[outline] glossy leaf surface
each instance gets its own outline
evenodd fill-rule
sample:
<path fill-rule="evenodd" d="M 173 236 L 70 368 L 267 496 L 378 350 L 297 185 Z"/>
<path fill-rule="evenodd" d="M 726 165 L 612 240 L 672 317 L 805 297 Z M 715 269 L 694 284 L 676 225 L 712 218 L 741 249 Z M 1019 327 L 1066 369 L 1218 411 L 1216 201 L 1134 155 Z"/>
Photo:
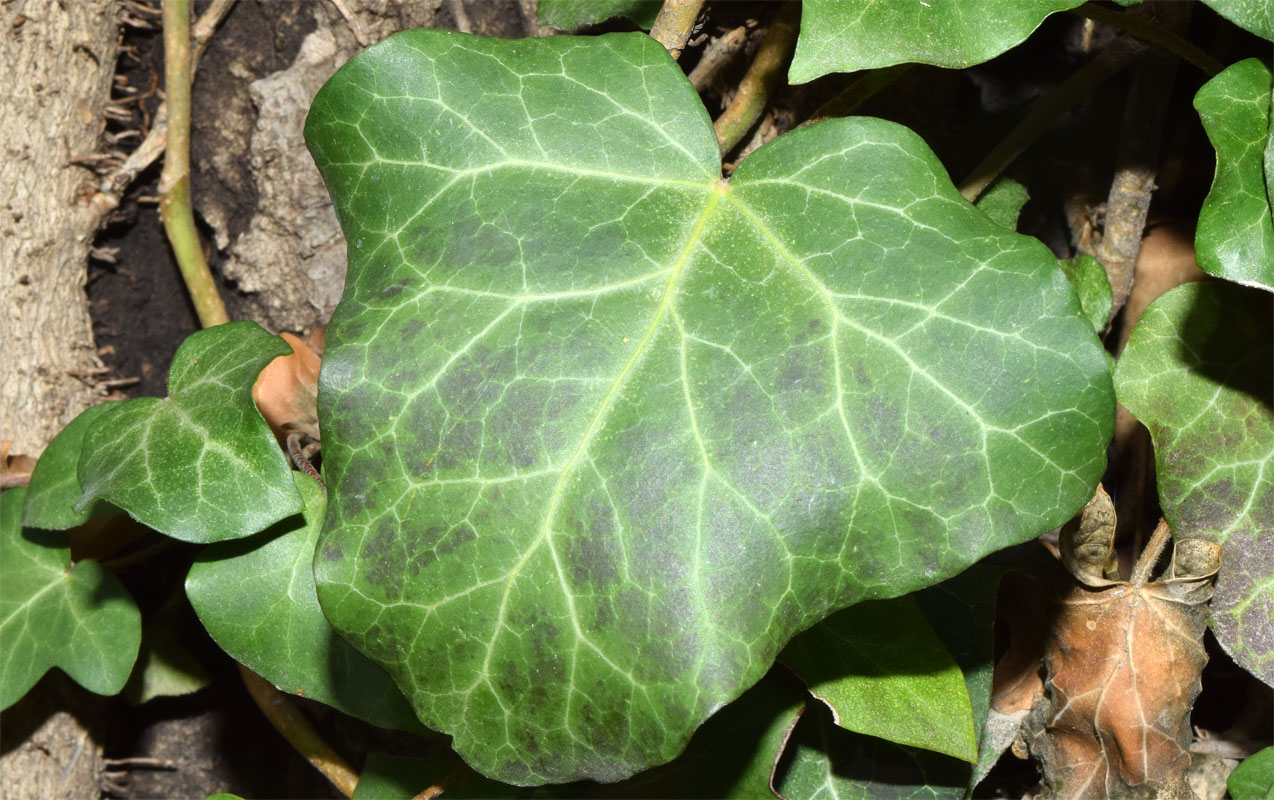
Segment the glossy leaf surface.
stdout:
<path fill-rule="evenodd" d="M 43 452 L 31 476 L 22 510 L 22 525 L 53 530 L 64 530 L 85 523 L 93 513 L 92 507 L 78 512 L 74 508 L 82 493 L 76 472 L 84 437 L 92 423 L 103 414 L 116 408 L 118 404 L 105 403 L 88 408 L 81 413 L 56 435 Z"/>
<path fill-rule="evenodd" d="M 1010 230 L 1016 230 L 1018 218 L 1022 208 L 1029 198 L 1026 188 L 1012 178 L 1001 178 L 989 187 L 975 202 L 975 206 L 998 224 Z"/>
<path fill-rule="evenodd" d="M 1090 255 L 1080 254 L 1071 259 L 1059 261 L 1059 266 L 1076 289 L 1084 315 L 1098 332 L 1105 328 L 1113 303 L 1113 292 L 1105 268 L 1100 261 Z"/>
<path fill-rule="evenodd" d="M 651 27 L 662 5 L 662 0 L 540 0 L 537 9 L 537 18 L 540 23 L 564 30 L 573 30 L 583 25 L 600 23 L 616 17 L 626 17 L 647 30 Z"/>
<path fill-rule="evenodd" d="M 801 31 L 788 76 L 791 83 L 805 83 L 828 73 L 880 68 L 901 63 L 922 63 L 961 69 L 990 59 L 1025 40 L 1050 14 L 1076 7 L 1083 0 L 1038 0 L 1026 3 L 1015 0 L 929 0 L 925 3 L 890 0 L 807 0 L 802 4 Z"/>
<path fill-rule="evenodd" d="M 1221 568 L 1211 606 L 1211 623 L 1219 642 L 1240 664 L 1267 683 L 1274 684 L 1274 410 L 1274 334 L 1270 326 L 1270 295 L 1219 283 L 1192 283 L 1171 290 L 1149 306 L 1131 337 L 1116 372 L 1120 402 L 1150 430 L 1154 444 L 1158 487 L 1162 508 L 1176 538 L 1204 537 L 1223 544 Z"/>
<path fill-rule="evenodd" d="M 292 483 L 290 466 L 252 400 L 251 391 L 258 374 L 273 358 L 290 353 L 290 346 L 252 322 L 234 322 L 200 331 L 187 338 L 175 354 L 169 376 L 169 398 L 130 399 L 98 417 L 85 434 L 77 474 L 83 492 L 76 509 L 81 511 L 97 498 L 104 498 L 155 530 L 182 541 L 209 542 L 248 536 L 301 509 L 301 501 Z"/>
<path fill-rule="evenodd" d="M 838 612 L 794 639 L 783 651 L 782 660 L 808 683 L 811 693 L 825 702 L 832 711 L 835 723 L 846 729 L 895 742 L 943 753 L 971 762 L 977 758 L 977 740 L 972 707 L 961 670 L 934 631 L 913 595 L 882 601 L 868 601 Z"/>
<path fill-rule="evenodd" d="M 1274 7 L 1266 0 L 1202 0 L 1205 4 L 1222 16 L 1243 28 L 1267 40 L 1274 41 Z"/>
<path fill-rule="evenodd" d="M 1265 151 L 1271 132 L 1272 77 L 1270 68 L 1254 57 L 1233 65 L 1199 89 L 1193 102 L 1218 156 L 1214 181 L 1200 213 L 1196 238 L 1197 263 L 1206 272 L 1230 281 L 1274 291 L 1274 222 L 1265 171 Z"/>
<path fill-rule="evenodd" d="M 1227 781 L 1227 787 L 1233 800 L 1267 800 L 1274 795 L 1274 747 L 1267 747 L 1243 760 L 1230 775 Z"/>
<path fill-rule="evenodd" d="M 191 568 L 186 581 L 186 593 L 204 627 L 223 650 L 284 692 L 307 697 L 379 726 L 417 731 L 421 728 L 408 704 L 387 674 L 336 635 L 321 612 L 315 591 L 312 562 L 325 507 L 323 491 L 312 478 L 294 471 L 296 487 L 304 501 L 303 518 L 291 517 L 251 539 L 219 543 L 208 547 Z"/>
<path fill-rule="evenodd" d="M 59 667 L 84 688 L 99 694 L 115 694 L 123 688 L 137 655 L 141 636 L 140 614 L 134 601 L 117 578 L 94 561 L 81 561 L 72 567 L 65 535 L 22 528 L 20 517 L 25 489 L 13 489 L 0 494 L 0 709 L 7 708 L 22 697 L 51 667 Z"/>
<path fill-rule="evenodd" d="M 353 59 L 317 96 L 306 135 L 331 192 L 351 250 L 347 288 L 329 329 L 319 392 L 329 506 L 315 566 L 321 605 L 338 630 L 393 674 L 427 725 L 453 734 L 458 752 L 484 773 L 509 783 L 618 779 L 676 756 L 700 722 L 761 677 L 788 638 L 840 607 L 937 583 L 988 553 L 1060 524 L 1085 502 L 1102 470 L 1114 404 L 1104 355 L 1051 253 L 1038 242 L 1002 229 L 959 197 L 933 155 L 911 131 L 878 119 L 842 119 L 800 129 L 751 154 L 727 183 L 721 180 L 716 140 L 700 102 L 674 62 L 648 37 L 631 34 L 512 42 L 423 30 L 401 34 Z"/>

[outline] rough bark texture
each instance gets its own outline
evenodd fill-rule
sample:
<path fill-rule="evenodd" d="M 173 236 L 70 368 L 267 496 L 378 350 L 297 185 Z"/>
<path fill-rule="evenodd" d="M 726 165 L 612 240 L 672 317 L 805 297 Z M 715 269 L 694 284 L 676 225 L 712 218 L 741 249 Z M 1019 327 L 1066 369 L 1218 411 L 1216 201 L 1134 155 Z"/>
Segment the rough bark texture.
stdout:
<path fill-rule="evenodd" d="M 86 699 L 87 693 L 77 687 L 69 687 L 63 675 L 43 680 L 19 702 L 4 712 L 0 727 L 0 800 L 82 800 L 99 797 L 102 771 L 102 717 L 99 704 Z M 75 715 L 66 709 L 77 708 Z"/>
<path fill-rule="evenodd" d="M 84 291 L 88 250 L 98 221 L 85 204 L 96 188 L 92 171 L 69 162 L 95 152 L 102 134 L 119 39 L 116 0 L 33 1 L 4 5 L 0 51 L 0 119 L 4 120 L 3 155 L 0 159 L 0 195 L 3 199 L 0 248 L 0 440 L 12 439 L 14 453 L 38 454 L 56 432 L 100 395 L 91 384 L 91 370 L 98 366 Z"/>
<path fill-rule="evenodd" d="M 209 181 L 196 180 L 197 208 L 214 229 L 217 248 L 228 252 L 222 271 L 248 296 L 247 307 L 250 316 L 273 330 L 309 330 L 327 321 L 340 297 L 345 275 L 346 247 L 324 185 L 303 141 L 303 123 L 313 96 L 337 68 L 362 48 L 359 39 L 373 43 L 400 29 L 430 26 L 441 0 L 396 2 L 347 0 L 354 20 L 343 20 L 329 3 L 289 4 L 284 9 L 297 17 L 277 27 L 276 39 L 303 29 L 310 31 L 286 69 L 273 70 L 257 54 L 232 52 L 245 44 L 230 37 L 214 39 L 211 47 L 231 50 L 213 57 L 230 57 L 230 67 L 220 75 L 202 72 L 222 109 L 233 110 L 196 123 L 197 170 L 208 173 Z M 250 6 L 233 10 L 227 26 L 254 12 Z M 200 146 L 200 132 L 211 123 L 215 127 Z M 202 84 L 196 83 L 195 106 L 200 106 Z"/>

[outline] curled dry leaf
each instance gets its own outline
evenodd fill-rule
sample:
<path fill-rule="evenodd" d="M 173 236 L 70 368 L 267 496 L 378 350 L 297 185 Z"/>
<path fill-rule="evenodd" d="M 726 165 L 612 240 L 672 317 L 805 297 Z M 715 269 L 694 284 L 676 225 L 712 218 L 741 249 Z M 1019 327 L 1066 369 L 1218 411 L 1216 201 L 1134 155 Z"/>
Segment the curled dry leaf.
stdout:
<path fill-rule="evenodd" d="M 286 332 L 280 335 L 294 349 L 292 354 L 274 359 L 260 374 L 253 388 L 253 398 L 259 410 L 282 446 L 286 447 L 287 436 L 292 433 L 304 434 L 314 440 L 319 438 L 317 414 L 317 383 L 321 360 L 317 352 L 322 350 L 322 335 L 317 331 L 304 339 Z"/>
<path fill-rule="evenodd" d="M 1063 559 L 1077 580 L 1060 594 L 1057 614 L 1045 654 L 1047 696 L 1033 712 L 1029 741 L 1043 773 L 1046 798 L 1193 798 L 1185 776 L 1190 763 L 1190 712 L 1200 687 L 1200 673 L 1207 660 L 1202 641 L 1214 579 L 1220 565 L 1220 546 L 1201 540 L 1177 541 L 1171 564 L 1160 579 L 1152 582 L 1112 580 L 1108 569 L 1114 524 L 1098 524 L 1097 514 L 1086 514 L 1091 520 L 1062 538 Z M 1149 552 L 1133 575 L 1145 575 L 1157 555 Z"/>

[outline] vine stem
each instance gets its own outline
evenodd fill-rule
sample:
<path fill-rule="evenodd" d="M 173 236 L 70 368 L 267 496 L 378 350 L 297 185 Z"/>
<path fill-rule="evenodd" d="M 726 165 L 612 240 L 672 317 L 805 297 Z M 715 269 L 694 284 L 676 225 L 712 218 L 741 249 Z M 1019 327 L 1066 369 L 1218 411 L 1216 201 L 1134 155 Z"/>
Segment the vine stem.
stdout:
<path fill-rule="evenodd" d="M 318 734 L 309 722 L 285 695 L 244 665 L 238 664 L 241 675 L 251 697 L 279 733 L 302 755 L 314 766 L 346 797 L 352 797 L 360 775 L 333 749 Z"/>
<path fill-rule="evenodd" d="M 1069 13 L 1111 26 L 1150 44 L 1163 48 L 1195 66 L 1210 76 L 1218 74 L 1225 68 L 1222 63 L 1175 32 L 1155 24 L 1133 13 L 1116 11 L 1087 2 L 1077 8 L 1071 9 Z"/>
<path fill-rule="evenodd" d="M 899 64 L 888 67 L 871 70 L 858 77 L 843 90 L 820 106 L 803 125 L 807 125 L 830 118 L 848 116 L 860 105 L 908 73 L 916 65 L 910 64 Z"/>
<path fill-rule="evenodd" d="M 782 77 L 784 68 L 795 46 L 800 14 L 800 3 L 790 0 L 780 10 L 768 29 L 752 63 L 740 83 L 735 97 L 714 123 L 720 151 L 723 156 L 734 148 L 761 117 L 770 96 Z"/>
<path fill-rule="evenodd" d="M 1166 520 L 1161 520 L 1154 531 L 1151 538 L 1135 564 L 1129 581 L 1133 587 L 1140 588 L 1146 585 L 1158 561 L 1171 537 L 1170 529 Z"/>
<path fill-rule="evenodd" d="M 165 85 L 168 120 L 164 165 L 160 178 L 160 211 L 167 235 L 202 326 L 209 327 L 229 322 L 229 318 L 204 256 L 195 226 L 190 194 L 190 170 L 189 153 L 192 64 L 190 41 L 190 0 L 163 0 L 163 29 L 165 49 Z"/>
<path fill-rule="evenodd" d="M 674 60 L 678 59 L 689 40 L 705 0 L 665 0 L 651 28 L 650 35 L 666 49 Z"/>
<path fill-rule="evenodd" d="M 1145 49 L 1143 44 L 1125 37 L 1115 41 L 1034 105 L 1028 113 L 972 171 L 960 187 L 960 193 L 970 202 L 975 201 L 1025 149 L 1043 134 L 1068 110 L 1124 68 Z"/>

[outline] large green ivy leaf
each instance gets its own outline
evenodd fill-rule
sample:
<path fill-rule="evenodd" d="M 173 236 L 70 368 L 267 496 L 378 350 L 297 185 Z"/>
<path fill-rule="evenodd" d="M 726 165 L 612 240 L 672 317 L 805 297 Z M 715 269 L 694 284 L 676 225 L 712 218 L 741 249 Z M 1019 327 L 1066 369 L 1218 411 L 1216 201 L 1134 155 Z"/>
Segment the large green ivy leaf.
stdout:
<path fill-rule="evenodd" d="M 1203 0 L 1203 2 L 1219 14 L 1237 25 L 1267 40 L 1274 41 L 1274 6 L 1266 0 Z"/>
<path fill-rule="evenodd" d="M 252 387 L 260 371 L 276 357 L 290 353 L 290 345 L 251 322 L 235 322 L 203 330 L 188 337 L 176 352 L 169 374 L 169 399 L 141 398 L 123 402 L 97 418 L 84 435 L 77 476 L 83 492 L 75 510 L 81 511 L 97 498 L 105 498 L 151 528 L 183 541 L 210 542 L 247 536 L 301 510 L 301 500 L 292 483 L 290 466 L 252 400 Z"/>
<path fill-rule="evenodd" d="M 540 0 L 537 9 L 537 18 L 540 23 L 564 30 L 573 30 L 583 25 L 600 23 L 616 17 L 626 17 L 645 29 L 651 28 L 662 5 L 662 0 Z"/>
<path fill-rule="evenodd" d="M 321 487 L 310 477 L 294 471 L 295 484 L 304 502 L 303 518 L 287 518 L 259 536 L 210 545 L 191 568 L 186 579 L 186 593 L 198 617 L 221 648 L 281 690 L 328 704 L 346 713 L 382 727 L 419 731 L 421 727 L 402 695 L 384 670 L 372 663 L 336 635 L 321 612 L 315 592 L 312 561 L 326 502 Z"/>
<path fill-rule="evenodd" d="M 1233 65 L 1204 85 L 1196 94 L 1193 102 L 1218 156 L 1214 182 L 1200 212 L 1196 241 L 1198 265 L 1210 274 L 1232 281 L 1274 291 L 1274 220 L 1265 172 L 1265 151 L 1274 123 L 1271 119 L 1271 69 L 1255 57 Z"/>
<path fill-rule="evenodd" d="M 784 650 L 781 659 L 808 683 L 811 693 L 828 704 L 836 723 L 846 729 L 972 761 L 976 760 L 978 745 L 971 701 L 960 669 L 927 620 L 914 595 L 885 600 L 864 602 L 838 612 L 794 639 Z"/>
<path fill-rule="evenodd" d="M 94 561 L 81 561 L 72 567 L 65 534 L 51 534 L 22 528 L 20 517 L 25 489 L 13 489 L 0 494 L 0 710 L 8 707 L 21 698 L 49 668 L 59 667 L 84 688 L 99 694 L 115 694 L 123 688 L 138 653 L 141 635 L 140 615 L 134 601 L 117 578 Z"/>
<path fill-rule="evenodd" d="M 22 524 L 29 527 L 57 530 L 68 529 L 85 523 L 95 510 L 87 507 L 77 512 L 74 508 L 82 493 L 76 471 L 84 437 L 91 425 L 103 414 L 116 408 L 116 403 L 104 403 L 89 408 L 79 414 L 57 434 L 42 453 L 32 474 L 23 505 Z"/>
<path fill-rule="evenodd" d="M 1270 295 L 1224 284 L 1193 282 L 1170 291 L 1151 304 L 1132 334 L 1116 371 L 1119 399 L 1150 431 L 1154 443 L 1160 503 L 1176 537 L 1201 536 L 1223 543 L 1222 564 L 1211 609 L 1211 623 L 1218 640 L 1237 662 L 1267 683 L 1274 685 L 1274 401 L 1274 335 L 1270 323 Z"/>
<path fill-rule="evenodd" d="M 929 0 L 925 2 L 900 2 L 896 0 L 807 0 L 802 4 L 801 31 L 789 71 L 790 83 L 805 83 L 826 74 L 884 67 L 901 63 L 922 63 L 945 67 L 963 68 L 986 61 L 1025 40 L 1050 14 L 1079 6 L 1084 0 L 1033 0 L 1025 3 L 1020 0 Z"/>
<path fill-rule="evenodd" d="M 335 628 L 394 675 L 426 725 L 453 734 L 456 749 L 480 771 L 508 783 L 617 779 L 676 756 L 700 722 L 757 680 L 792 634 L 861 599 L 901 595 L 954 574 L 981 556 L 1060 524 L 1086 501 L 1103 468 L 1114 408 L 1106 359 L 1055 259 L 1041 243 L 998 227 L 959 196 L 929 149 L 909 130 L 877 119 L 842 119 L 798 129 L 750 155 L 728 183 L 721 180 L 716 141 L 704 108 L 677 66 L 653 40 L 637 34 L 502 42 L 432 30 L 402 33 L 352 59 L 317 96 L 306 137 L 327 182 L 350 247 L 347 287 L 329 330 L 319 395 L 330 502 L 315 566 L 320 602 Z"/>

